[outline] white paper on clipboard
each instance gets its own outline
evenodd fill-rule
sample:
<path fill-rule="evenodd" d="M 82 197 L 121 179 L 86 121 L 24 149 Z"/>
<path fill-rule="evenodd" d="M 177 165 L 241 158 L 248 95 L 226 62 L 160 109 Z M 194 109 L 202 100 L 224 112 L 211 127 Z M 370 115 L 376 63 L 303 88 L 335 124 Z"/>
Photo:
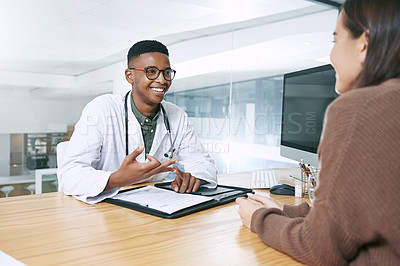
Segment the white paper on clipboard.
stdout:
<path fill-rule="evenodd" d="M 117 199 L 135 203 L 153 209 L 161 211 L 166 213 L 171 214 L 182 209 L 192 206 L 205 202 L 213 200 L 213 198 L 211 197 L 190 194 L 180 193 L 152 186 L 145 186 L 145 187 L 118 194 L 112 197 L 112 199 Z"/>

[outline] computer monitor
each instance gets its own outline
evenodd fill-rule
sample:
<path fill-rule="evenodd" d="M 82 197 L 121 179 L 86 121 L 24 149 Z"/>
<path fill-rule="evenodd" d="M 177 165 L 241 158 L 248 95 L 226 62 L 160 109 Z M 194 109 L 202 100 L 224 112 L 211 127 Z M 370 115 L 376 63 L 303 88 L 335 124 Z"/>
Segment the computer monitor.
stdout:
<path fill-rule="evenodd" d="M 284 157 L 298 161 L 304 160 L 304 163 L 319 167 L 318 162 L 317 151 L 320 140 L 326 108 L 338 95 L 335 90 L 335 72 L 331 65 L 325 65 L 304 70 L 289 73 L 284 75 L 283 86 L 282 118 L 281 129 L 281 138 L 280 153 Z"/>

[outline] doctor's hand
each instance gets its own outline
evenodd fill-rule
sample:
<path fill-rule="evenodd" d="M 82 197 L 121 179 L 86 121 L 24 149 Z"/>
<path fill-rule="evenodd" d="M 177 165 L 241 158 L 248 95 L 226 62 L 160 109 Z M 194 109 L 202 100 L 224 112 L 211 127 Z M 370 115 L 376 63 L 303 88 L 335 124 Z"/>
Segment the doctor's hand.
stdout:
<path fill-rule="evenodd" d="M 176 177 L 174 181 L 172 181 L 171 186 L 171 187 L 175 192 L 184 193 L 196 192 L 200 186 L 201 184 L 201 180 L 193 176 L 189 173 L 180 171 L 178 167 L 174 165 L 174 172 L 176 173 Z"/>
<path fill-rule="evenodd" d="M 174 171 L 174 168 L 170 167 L 169 166 L 179 161 L 174 159 L 161 163 L 153 156 L 147 155 L 149 162 L 142 163 L 137 161 L 136 159 L 144 150 L 144 146 L 140 146 L 130 154 L 125 157 L 119 169 L 115 172 L 110 175 L 108 182 L 106 186 L 105 191 L 113 188 L 126 186 L 134 183 L 159 173 L 164 172 Z"/>
<path fill-rule="evenodd" d="M 282 210 L 283 209 L 283 205 L 276 201 L 268 197 L 264 197 L 256 194 L 252 194 L 248 193 L 248 198 L 241 197 L 236 199 L 236 203 L 240 206 L 238 212 L 241 218 L 243 225 L 249 228 L 250 228 L 251 224 L 251 218 L 255 211 L 261 208 L 277 208 Z"/>

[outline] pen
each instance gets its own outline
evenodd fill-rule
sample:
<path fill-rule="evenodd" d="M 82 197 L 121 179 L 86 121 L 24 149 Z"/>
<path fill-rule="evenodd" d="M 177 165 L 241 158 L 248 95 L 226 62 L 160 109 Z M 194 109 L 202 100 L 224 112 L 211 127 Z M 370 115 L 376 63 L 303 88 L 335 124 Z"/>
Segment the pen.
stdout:
<path fill-rule="evenodd" d="M 307 178 L 309 175 L 309 168 L 308 170 L 306 166 L 303 161 L 303 159 L 299 164 L 302 169 L 306 174 Z"/>
<path fill-rule="evenodd" d="M 308 174 L 311 175 L 312 174 L 311 169 L 310 171 L 311 166 L 312 165 L 308 164 L 308 167 L 306 167 Z"/>
<path fill-rule="evenodd" d="M 290 177 L 295 179 L 304 183 L 306 183 L 306 181 L 300 179 L 294 176 L 290 175 L 289 174 Z"/>

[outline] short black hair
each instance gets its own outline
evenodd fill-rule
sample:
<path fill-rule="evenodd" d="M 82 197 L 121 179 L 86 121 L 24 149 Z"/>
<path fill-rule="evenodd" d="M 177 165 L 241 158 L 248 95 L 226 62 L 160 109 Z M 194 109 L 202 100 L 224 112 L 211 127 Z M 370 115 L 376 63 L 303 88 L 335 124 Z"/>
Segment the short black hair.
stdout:
<path fill-rule="evenodd" d="M 170 55 L 166 46 L 160 42 L 155 40 L 144 40 L 136 43 L 131 47 L 128 53 L 127 58 L 127 64 L 129 65 L 130 59 L 138 57 L 142 54 L 154 52 L 157 52 L 162 53 L 168 56 Z"/>

